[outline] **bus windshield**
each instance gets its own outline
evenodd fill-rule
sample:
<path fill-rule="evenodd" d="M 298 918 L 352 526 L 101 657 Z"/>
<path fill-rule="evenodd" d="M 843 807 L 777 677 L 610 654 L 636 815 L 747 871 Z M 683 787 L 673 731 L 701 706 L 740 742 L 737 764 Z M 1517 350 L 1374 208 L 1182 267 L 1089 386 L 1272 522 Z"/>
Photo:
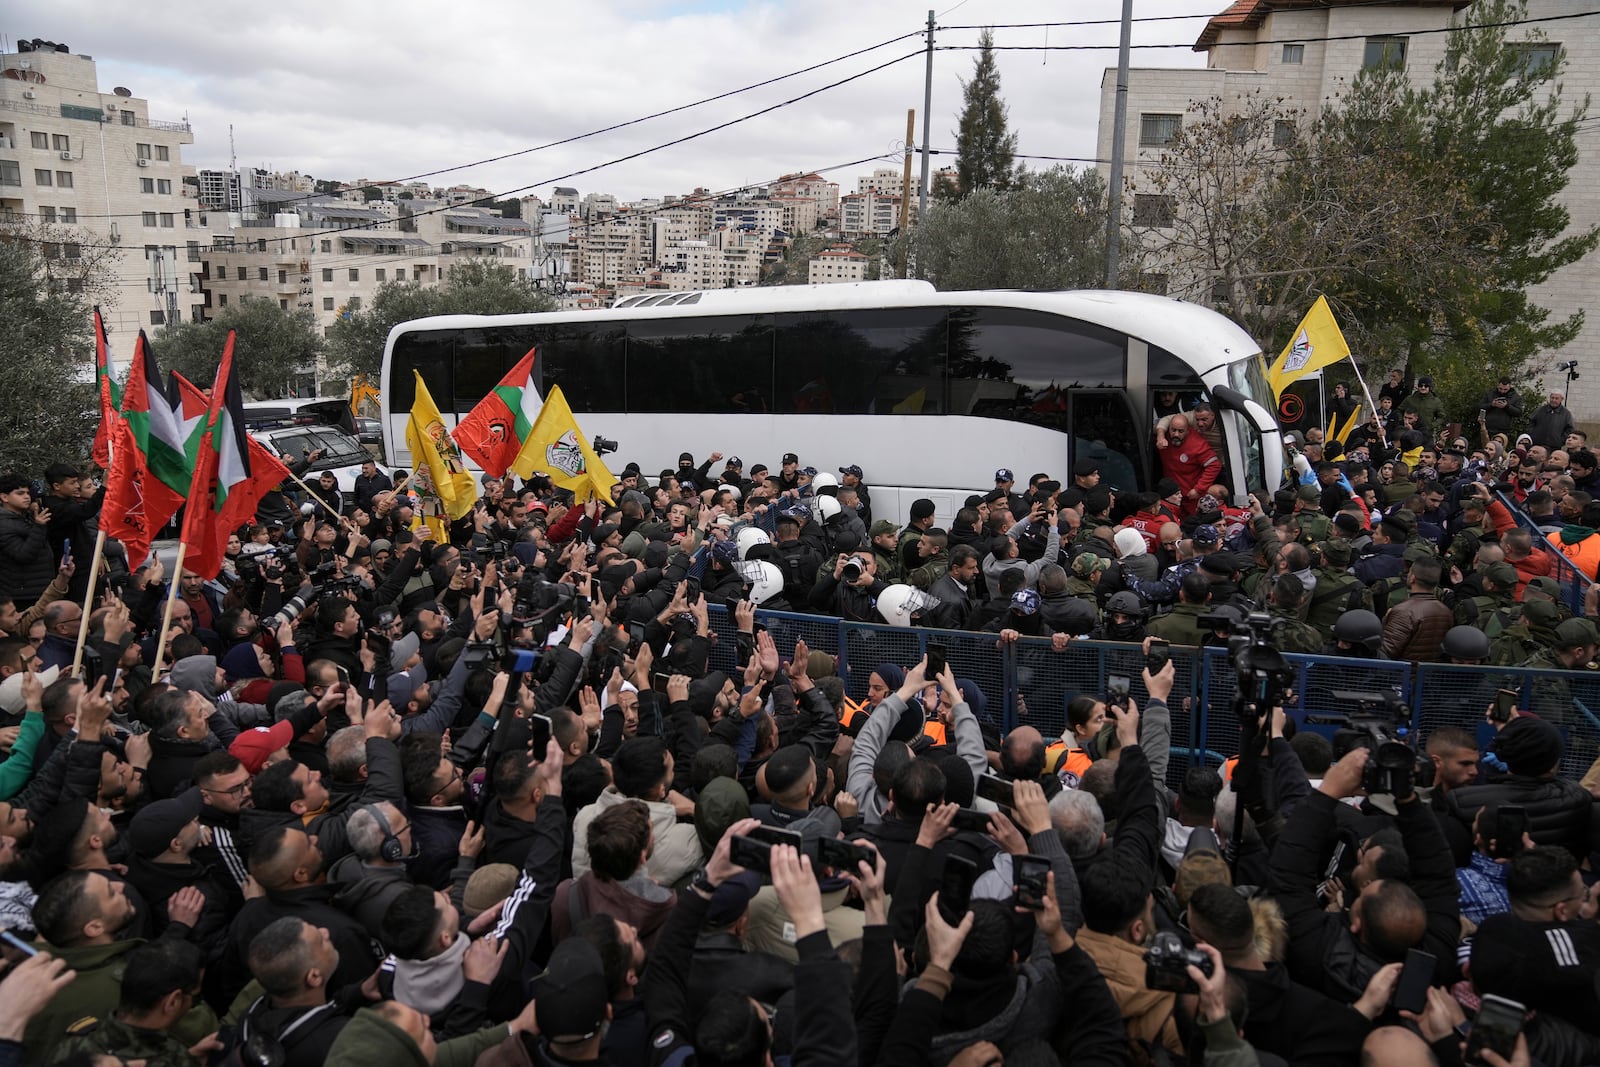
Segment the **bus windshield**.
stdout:
<path fill-rule="evenodd" d="M 1276 399 L 1267 379 L 1264 356 L 1259 352 L 1247 358 L 1228 365 L 1229 385 L 1270 412 L 1276 408 Z"/>

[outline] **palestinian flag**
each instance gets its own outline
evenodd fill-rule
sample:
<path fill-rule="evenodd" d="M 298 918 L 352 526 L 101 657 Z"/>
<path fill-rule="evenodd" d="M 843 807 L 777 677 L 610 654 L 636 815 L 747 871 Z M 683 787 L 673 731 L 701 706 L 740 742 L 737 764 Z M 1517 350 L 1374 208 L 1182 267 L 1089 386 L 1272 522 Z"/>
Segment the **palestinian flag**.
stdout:
<path fill-rule="evenodd" d="M 204 430 L 199 439 L 181 537 L 185 549 L 184 568 L 207 579 L 215 578 L 221 569 L 226 541 L 222 525 L 224 515 L 230 510 L 229 501 L 236 492 L 247 495 L 251 476 L 241 394 L 233 370 L 235 334 L 230 330 L 212 390 Z"/>
<path fill-rule="evenodd" d="M 250 477 L 242 488 L 236 488 L 228 493 L 218 519 L 219 536 L 225 543 L 229 534 L 244 525 L 254 521 L 256 507 L 263 496 L 288 478 L 289 471 L 264 445 L 245 434 Z M 197 410 L 201 413 L 196 443 L 198 450 L 199 435 L 204 433 L 204 420 L 209 411 L 210 399 L 208 394 L 176 372 L 170 372 L 169 398 L 176 394 L 175 412 L 181 404 L 185 413 Z M 241 413 L 234 413 L 234 424 L 242 424 Z"/>
<path fill-rule="evenodd" d="M 173 490 L 162 478 L 154 474 L 150 453 L 171 447 L 166 442 L 176 435 L 171 410 L 158 386 L 160 370 L 141 330 L 127 380 L 122 390 L 119 418 L 115 421 L 104 503 L 101 512 L 101 529 L 124 544 L 130 567 L 138 567 L 148 556 L 151 541 L 183 502 L 183 492 Z"/>
<path fill-rule="evenodd" d="M 109 470 L 111 465 L 110 446 L 118 418 L 118 413 L 121 403 L 121 390 L 113 379 L 109 348 L 100 307 L 94 307 L 93 317 L 96 351 L 96 374 L 100 418 L 93 447 L 92 458 L 95 465 L 103 470 Z"/>
<path fill-rule="evenodd" d="M 532 429 L 542 405 L 542 400 L 534 386 L 533 377 L 536 349 L 531 349 L 471 411 L 460 420 L 453 433 L 457 446 L 492 477 L 502 477 L 517 455 Z"/>

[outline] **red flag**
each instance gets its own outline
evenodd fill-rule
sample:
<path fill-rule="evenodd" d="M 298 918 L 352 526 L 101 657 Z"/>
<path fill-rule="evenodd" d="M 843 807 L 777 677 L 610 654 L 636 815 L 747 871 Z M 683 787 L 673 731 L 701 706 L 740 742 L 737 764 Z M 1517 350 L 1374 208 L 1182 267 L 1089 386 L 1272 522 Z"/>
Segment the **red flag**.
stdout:
<path fill-rule="evenodd" d="M 264 446 L 247 434 L 249 479 L 227 495 L 218 519 L 218 535 L 224 542 L 231 533 L 244 525 L 255 521 L 255 510 L 262 496 L 289 478 L 289 469 Z M 192 407 L 197 406 L 209 410 L 210 396 L 175 371 L 169 376 L 179 387 L 183 399 Z M 228 398 L 224 397 L 224 409 L 228 409 Z M 242 421 L 242 407 L 236 416 Z"/>
<path fill-rule="evenodd" d="M 230 330 L 213 387 L 204 430 L 199 440 L 180 538 L 185 548 L 183 569 L 207 579 L 215 578 L 220 571 L 226 542 L 218 535 L 218 480 L 221 457 L 218 446 L 228 447 L 227 442 L 218 442 L 218 421 L 226 423 L 223 407 L 232 374 L 235 334 Z"/>
<path fill-rule="evenodd" d="M 114 420 L 111 463 L 106 479 L 106 491 L 99 522 L 108 536 L 118 538 L 126 548 L 129 566 L 137 568 L 148 557 L 151 540 L 175 513 L 184 500 L 150 471 L 148 457 L 153 420 L 172 421 L 164 396 L 151 386 L 160 376 L 142 331 L 135 345 L 135 351 L 118 416 Z M 154 412 L 151 402 L 161 405 L 163 410 Z"/>
<path fill-rule="evenodd" d="M 120 402 L 119 392 L 112 378 L 109 348 L 100 307 L 95 307 L 93 313 L 96 353 L 96 372 L 100 411 L 100 418 L 93 447 L 92 457 L 95 465 L 104 470 L 109 470 L 111 465 L 110 444 L 117 425 Z"/>
<path fill-rule="evenodd" d="M 462 452 L 476 461 L 492 477 L 501 477 L 516 458 L 541 409 L 542 401 L 533 384 L 533 372 L 537 349 L 531 349 L 458 424 L 452 434 Z"/>

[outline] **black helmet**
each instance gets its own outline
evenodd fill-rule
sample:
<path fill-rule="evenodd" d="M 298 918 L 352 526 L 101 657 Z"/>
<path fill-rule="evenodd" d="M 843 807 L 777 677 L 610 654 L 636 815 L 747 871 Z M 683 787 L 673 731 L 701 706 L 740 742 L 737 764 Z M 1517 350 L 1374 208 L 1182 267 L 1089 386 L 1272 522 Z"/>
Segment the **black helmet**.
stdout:
<path fill-rule="evenodd" d="M 1108 600 L 1106 606 L 1106 613 L 1120 614 L 1142 619 L 1145 614 L 1145 608 L 1143 600 L 1134 592 L 1127 590 L 1123 590 L 1112 595 Z"/>
<path fill-rule="evenodd" d="M 1446 657 L 1453 660 L 1466 661 L 1481 661 L 1487 659 L 1490 653 L 1490 644 L 1488 636 L 1482 631 L 1472 626 L 1459 625 L 1451 628 L 1443 638 L 1442 649 Z"/>
<path fill-rule="evenodd" d="M 1383 626 L 1377 615 L 1370 611 L 1362 609 L 1355 609 L 1342 613 L 1333 625 L 1333 636 L 1335 640 L 1365 647 L 1370 651 L 1375 651 L 1380 646 L 1383 634 Z"/>

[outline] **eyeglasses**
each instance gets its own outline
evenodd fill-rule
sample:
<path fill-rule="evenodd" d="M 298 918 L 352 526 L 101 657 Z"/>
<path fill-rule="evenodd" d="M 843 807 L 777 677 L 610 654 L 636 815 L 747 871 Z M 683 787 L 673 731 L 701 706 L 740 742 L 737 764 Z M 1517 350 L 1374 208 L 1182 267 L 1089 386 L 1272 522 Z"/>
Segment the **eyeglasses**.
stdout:
<path fill-rule="evenodd" d="M 249 790 L 251 782 L 248 779 L 233 787 L 225 789 L 216 789 L 200 786 L 201 791 L 215 795 L 223 796 L 242 797 L 245 792 Z"/>

